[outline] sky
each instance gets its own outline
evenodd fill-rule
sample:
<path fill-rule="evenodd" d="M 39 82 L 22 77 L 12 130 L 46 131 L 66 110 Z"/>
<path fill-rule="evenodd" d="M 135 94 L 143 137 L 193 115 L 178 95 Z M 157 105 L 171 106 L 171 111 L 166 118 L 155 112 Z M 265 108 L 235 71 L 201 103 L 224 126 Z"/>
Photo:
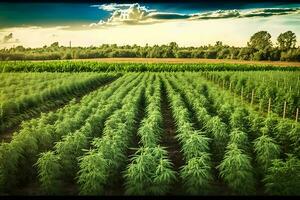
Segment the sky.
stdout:
<path fill-rule="evenodd" d="M 276 39 L 280 33 L 290 30 L 300 37 L 300 4 L 270 2 L 242 4 L 237 3 L 217 4 L 189 3 L 144 3 L 140 2 L 123 4 L 107 2 L 103 3 L 0 3 L 0 48 L 8 48 L 21 45 L 25 47 L 41 47 L 57 41 L 61 45 L 68 46 L 70 41 L 73 46 L 99 46 L 103 44 L 131 45 L 135 44 L 143 46 L 147 45 L 164 44 L 175 42 L 180 46 L 197 46 L 213 44 L 217 41 L 221 41 L 225 44 L 232 46 L 246 46 L 247 42 L 254 33 L 262 30 L 267 31 L 272 35 L 272 41 L 276 45 Z M 300 45 L 300 38 L 297 38 L 297 45 Z"/>

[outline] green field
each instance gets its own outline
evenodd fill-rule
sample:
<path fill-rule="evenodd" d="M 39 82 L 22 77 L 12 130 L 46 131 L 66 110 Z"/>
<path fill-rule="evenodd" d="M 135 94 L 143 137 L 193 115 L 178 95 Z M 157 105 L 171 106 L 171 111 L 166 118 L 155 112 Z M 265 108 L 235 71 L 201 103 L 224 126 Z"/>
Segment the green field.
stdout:
<path fill-rule="evenodd" d="M 2 141 L 0 148 L 0 194 L 9 195 L 152 195 L 300 195 L 300 125 L 299 121 L 300 95 L 300 67 L 283 67 L 268 65 L 240 64 L 209 64 L 109 63 L 74 61 L 58 61 L 56 62 L 2 62 L 0 66 L 0 94 L 1 128 L 0 137 Z"/>

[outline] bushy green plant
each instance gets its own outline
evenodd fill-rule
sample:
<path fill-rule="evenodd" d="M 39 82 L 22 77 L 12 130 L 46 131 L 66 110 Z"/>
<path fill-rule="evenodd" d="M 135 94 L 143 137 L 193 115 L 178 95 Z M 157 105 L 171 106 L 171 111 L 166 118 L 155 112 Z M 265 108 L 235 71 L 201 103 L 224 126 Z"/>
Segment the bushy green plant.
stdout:
<path fill-rule="evenodd" d="M 109 160 L 105 159 L 102 153 L 93 151 L 90 151 L 84 156 L 80 158 L 79 157 L 80 169 L 78 172 L 78 179 L 77 183 L 79 184 L 80 188 L 80 194 L 83 195 L 103 195 L 104 193 L 103 183 L 105 183 L 108 177 L 108 174 L 106 173 L 107 169 L 109 166 Z"/>
<path fill-rule="evenodd" d="M 59 194 L 62 186 L 62 183 L 60 179 L 59 179 L 61 175 L 61 171 L 60 162 L 61 162 L 60 157 L 55 155 L 53 152 L 49 151 L 49 152 L 42 153 L 36 164 L 39 172 L 38 176 L 41 183 L 42 190 L 46 193 L 44 194 L 52 195 Z"/>
<path fill-rule="evenodd" d="M 186 165 L 183 166 L 180 172 L 180 175 L 183 181 L 183 183 L 184 187 L 188 194 L 195 195 L 200 195 L 209 194 L 211 187 L 211 185 L 210 185 L 213 180 L 211 165 L 210 155 L 208 153 L 200 152 L 199 152 L 198 156 L 192 158 L 187 161 Z"/>
<path fill-rule="evenodd" d="M 253 168 L 251 164 L 251 159 L 243 150 L 239 149 L 237 144 L 233 143 L 228 146 L 226 151 L 225 154 L 224 159 L 221 164 L 217 167 L 220 171 L 220 175 L 224 180 L 229 187 L 231 188 L 234 193 L 239 194 L 246 195 L 253 194 L 255 190 L 255 181 L 253 173 Z"/>
<path fill-rule="evenodd" d="M 234 111 L 231 115 L 230 120 L 230 124 L 232 128 L 236 128 L 246 133 L 248 133 L 250 129 L 250 126 L 249 113 L 247 109 L 243 107 L 239 107 L 234 110 Z"/>
<path fill-rule="evenodd" d="M 280 154 L 280 146 L 277 144 L 275 142 L 270 136 L 266 135 L 263 135 L 254 140 L 254 150 L 257 156 L 256 157 L 257 161 L 264 172 L 266 172 L 269 167 L 270 167 L 272 160 L 277 159 L 279 158 Z"/>
<path fill-rule="evenodd" d="M 268 193 L 274 195 L 300 195 L 300 190 L 299 192 L 300 184 L 300 160 L 296 157 L 291 154 L 289 154 L 287 159 L 284 161 L 280 159 L 277 159 L 273 160 L 271 166 L 268 168 L 266 176 L 263 181 L 265 184 L 267 194 Z"/>
<path fill-rule="evenodd" d="M 172 169 L 172 165 L 167 156 L 167 151 L 162 148 L 158 146 L 156 147 L 143 147 L 138 150 L 135 154 L 130 165 L 128 165 L 124 176 L 126 180 L 126 194 L 131 195 L 162 195 L 168 193 L 170 188 L 170 184 L 175 180 L 175 173 Z"/>
<path fill-rule="evenodd" d="M 195 132 L 189 135 L 189 136 L 184 142 L 182 146 L 182 151 L 184 156 L 186 160 L 189 160 L 195 157 L 199 157 L 202 153 L 203 152 L 208 152 L 209 148 L 209 143 L 210 139 L 203 135 L 203 133 Z"/>
<path fill-rule="evenodd" d="M 238 148 L 243 150 L 244 152 L 248 153 L 250 149 L 250 143 L 249 145 L 248 135 L 244 132 L 237 129 L 233 129 L 231 133 L 230 132 L 230 137 L 229 144 L 233 144 L 233 143 L 237 145 Z"/>

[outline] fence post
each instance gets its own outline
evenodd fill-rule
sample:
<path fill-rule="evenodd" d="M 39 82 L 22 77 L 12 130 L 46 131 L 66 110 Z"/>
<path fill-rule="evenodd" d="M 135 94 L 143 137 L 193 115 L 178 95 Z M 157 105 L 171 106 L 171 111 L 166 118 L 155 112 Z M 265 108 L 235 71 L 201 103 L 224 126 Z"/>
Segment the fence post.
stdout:
<path fill-rule="evenodd" d="M 268 111 L 268 116 L 271 110 L 271 98 L 269 98 Z"/>
<path fill-rule="evenodd" d="M 286 110 L 286 100 L 284 103 L 283 118 L 285 118 Z"/>

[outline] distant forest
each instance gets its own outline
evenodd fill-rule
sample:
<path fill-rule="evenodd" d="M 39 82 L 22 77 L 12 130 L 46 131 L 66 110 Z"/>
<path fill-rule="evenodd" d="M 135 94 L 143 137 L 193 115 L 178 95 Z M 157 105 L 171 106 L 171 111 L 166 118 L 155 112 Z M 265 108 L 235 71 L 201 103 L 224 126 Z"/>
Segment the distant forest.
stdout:
<path fill-rule="evenodd" d="M 276 44 L 272 44 L 270 32 L 265 31 L 259 31 L 251 36 L 250 40 L 247 43 L 246 47 L 237 47 L 225 45 L 220 41 L 216 41 L 215 45 L 211 45 L 196 47 L 179 47 L 176 42 L 172 42 L 167 45 L 142 46 L 132 45 L 119 46 L 115 44 L 104 44 L 98 47 L 82 47 L 60 46 L 57 41 L 49 46 L 45 46 L 41 48 L 24 48 L 23 46 L 19 46 L 12 48 L 0 50 L 0 60 L 49 60 L 72 59 L 99 58 L 112 58 L 116 57 L 145 58 L 197 58 L 220 59 L 260 60 L 283 61 L 300 61 L 300 46 L 296 47 L 296 35 L 291 30 L 280 34 L 277 38 Z"/>

